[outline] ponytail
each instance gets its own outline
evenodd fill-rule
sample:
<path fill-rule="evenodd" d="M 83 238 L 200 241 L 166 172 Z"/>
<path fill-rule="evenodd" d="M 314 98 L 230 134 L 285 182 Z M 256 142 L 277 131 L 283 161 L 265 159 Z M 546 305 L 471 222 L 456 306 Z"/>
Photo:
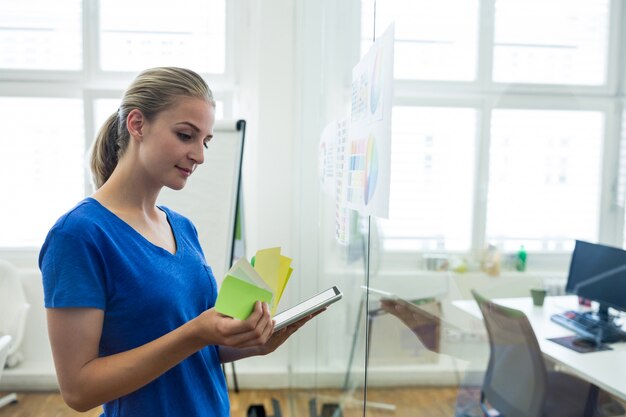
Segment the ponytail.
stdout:
<path fill-rule="evenodd" d="M 123 152 L 128 142 L 122 140 L 119 130 L 119 117 L 118 112 L 114 112 L 106 121 L 99 130 L 92 148 L 91 163 L 92 178 L 96 189 L 99 189 L 108 179 L 117 165 L 119 158 Z"/>

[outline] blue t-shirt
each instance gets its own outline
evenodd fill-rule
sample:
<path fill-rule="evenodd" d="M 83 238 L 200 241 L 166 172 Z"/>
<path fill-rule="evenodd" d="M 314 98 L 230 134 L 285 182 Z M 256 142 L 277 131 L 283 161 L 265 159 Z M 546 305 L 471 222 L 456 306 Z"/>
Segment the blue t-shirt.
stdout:
<path fill-rule="evenodd" d="M 214 306 L 217 295 L 217 286 L 211 270 L 206 263 L 194 226 L 188 219 L 164 207 L 160 207 L 166 214 L 176 241 L 175 255 L 153 244 L 93 198 L 87 198 L 58 220 L 49 233 L 41 250 L 39 264 L 43 277 L 45 308 L 82 307 L 104 309 L 104 319 L 99 349 L 100 356 L 106 356 L 129 350 L 150 342 L 179 327 Z M 229 416 L 228 390 L 222 370 L 217 346 L 207 346 L 184 360 L 152 382 L 132 393 L 104 405 L 104 416 L 185 416 Z"/>

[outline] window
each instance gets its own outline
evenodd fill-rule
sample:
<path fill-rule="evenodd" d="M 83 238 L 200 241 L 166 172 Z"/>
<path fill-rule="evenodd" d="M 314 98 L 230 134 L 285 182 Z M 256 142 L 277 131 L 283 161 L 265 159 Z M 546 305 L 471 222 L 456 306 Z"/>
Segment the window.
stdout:
<path fill-rule="evenodd" d="M 518 83 L 537 83 L 599 85 L 605 84 L 608 55 L 609 0 L 590 1 L 586 0 L 527 0 L 523 1 L 511 0 L 497 0 L 495 6 L 495 22 L 493 79 L 497 82 Z"/>
<path fill-rule="evenodd" d="M 191 68 L 203 73 L 223 73 L 225 69 L 225 2 L 218 1 L 187 0 L 157 3 L 149 0 L 109 0 L 100 2 L 100 26 L 99 30 L 100 46 L 100 60 L 103 71 L 138 71 L 150 67 L 170 65 Z"/>
<path fill-rule="evenodd" d="M 182 0 L 174 4 L 149 2 L 144 0 L 117 0 L 94 2 L 87 0 L 60 0 L 52 3 L 41 0 L 8 0 L 0 3 L 0 87 L 0 110 L 7 121 L 0 136 L 0 190 L 13 198 L 3 203 L 0 219 L 0 250 L 38 248 L 56 219 L 92 190 L 86 156 L 99 125 L 118 107 L 122 91 L 139 71 L 152 66 L 176 65 L 191 68 L 208 78 L 226 79 L 228 69 L 226 52 L 227 14 L 225 0 Z M 221 118 L 227 110 L 223 101 L 217 103 L 217 117 Z M 225 81 L 223 89 L 233 88 Z"/>
<path fill-rule="evenodd" d="M 464 251 L 469 250 L 471 243 L 472 199 L 474 183 L 474 164 L 473 157 L 475 153 L 477 112 L 473 109 L 461 108 L 412 107 L 396 106 L 392 116 L 394 137 L 392 147 L 390 203 L 389 219 L 379 222 L 385 233 L 385 248 L 400 250 L 414 248 L 429 251 L 447 250 Z M 454 125 L 448 120 L 455 120 Z"/>
<path fill-rule="evenodd" d="M 487 240 L 507 252 L 514 252 L 523 244 L 527 250 L 543 251 L 556 250 L 573 250 L 573 238 L 592 241 L 597 239 L 600 198 L 602 137 L 604 120 L 600 112 L 544 110 L 522 110 L 496 109 L 492 112 L 487 217 Z"/>
<path fill-rule="evenodd" d="M 80 70 L 83 64 L 82 51 L 82 31 L 81 0 L 62 0 L 55 2 L 51 2 L 44 0 L 4 0 L 0 6 L 0 48 L 3 52 L 0 56 L 0 68 L 9 69 L 58 70 Z"/>
<path fill-rule="evenodd" d="M 476 62 L 478 26 L 478 0 L 393 0 L 376 2 L 362 1 L 361 50 L 363 55 L 372 44 L 374 33 L 374 14 L 376 18 L 376 35 L 380 35 L 391 23 L 395 23 L 395 79 L 460 80 L 474 80 L 476 76 Z"/>
<path fill-rule="evenodd" d="M 565 0 L 389 1 L 361 0 L 361 52 L 366 53 L 374 37 L 395 21 L 395 105 L 392 118 L 392 181 L 390 193 L 390 218 L 379 222 L 385 250 L 393 252 L 452 252 L 462 256 L 481 253 L 488 244 L 496 244 L 502 252 L 513 253 L 523 244 L 528 251 L 556 255 L 570 252 L 574 238 L 619 245 L 626 242 L 624 220 L 617 222 L 609 196 L 618 187 L 617 200 L 624 198 L 623 138 L 620 163 L 613 162 L 620 147 L 619 121 L 613 116 L 623 108 L 623 92 L 610 81 L 624 76 L 626 59 L 618 54 L 625 50 L 617 34 L 626 29 L 624 18 L 610 18 L 616 10 L 626 14 L 615 0 Z"/>
<path fill-rule="evenodd" d="M 84 194 L 84 129 L 81 99 L 46 98 L 0 97 L 0 111 L 10 123 L 3 123 L 3 133 L 0 137 L 0 182 L 3 195 L 11 198 L 3 198 L 2 209 L 3 214 L 0 218 L 0 247 L 36 246 L 42 243 L 46 232 L 60 215 L 71 207 L 72 202 L 77 202 Z M 68 113 L 76 116 L 67 118 Z"/>

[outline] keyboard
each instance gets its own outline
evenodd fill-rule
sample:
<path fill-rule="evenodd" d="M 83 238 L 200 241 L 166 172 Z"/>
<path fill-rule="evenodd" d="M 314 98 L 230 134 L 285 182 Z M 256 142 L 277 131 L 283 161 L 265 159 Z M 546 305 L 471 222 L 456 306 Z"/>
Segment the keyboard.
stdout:
<path fill-rule="evenodd" d="M 599 320 L 588 313 L 577 312 L 572 310 L 552 315 L 551 320 L 558 324 L 575 332 L 580 336 L 600 341 L 604 343 L 613 343 L 622 341 L 626 341 L 626 333 L 617 326 L 609 322 Z"/>

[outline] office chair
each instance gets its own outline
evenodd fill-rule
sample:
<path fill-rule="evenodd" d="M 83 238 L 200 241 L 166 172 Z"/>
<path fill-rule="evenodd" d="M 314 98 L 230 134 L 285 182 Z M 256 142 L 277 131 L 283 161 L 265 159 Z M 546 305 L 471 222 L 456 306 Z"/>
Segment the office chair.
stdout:
<path fill-rule="evenodd" d="M 0 378 L 1 378 L 4 367 L 8 354 L 12 339 L 10 335 L 5 335 L 0 337 Z M 0 397 L 0 408 L 1 408 L 11 403 L 17 402 L 17 397 L 15 393 L 13 393 Z"/>
<path fill-rule="evenodd" d="M 569 374 L 548 370 L 536 337 L 528 319 L 523 312 L 496 304 L 472 290 L 473 295 L 480 308 L 488 334 L 490 350 L 489 360 L 481 391 L 480 405 L 485 417 L 501 416 L 510 417 L 605 417 L 624 414 L 624 409 L 596 386 Z"/>

